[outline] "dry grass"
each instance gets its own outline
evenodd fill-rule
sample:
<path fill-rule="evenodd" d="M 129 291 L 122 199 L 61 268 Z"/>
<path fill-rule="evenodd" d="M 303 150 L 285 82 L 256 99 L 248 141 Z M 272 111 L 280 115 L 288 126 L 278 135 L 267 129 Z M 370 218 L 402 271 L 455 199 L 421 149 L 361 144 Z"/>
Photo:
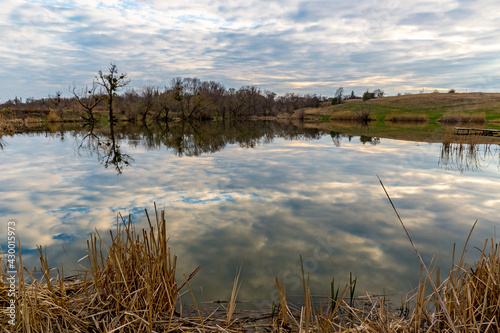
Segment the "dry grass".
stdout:
<path fill-rule="evenodd" d="M 370 100 L 366 103 L 375 104 L 391 104 L 395 105 L 408 104 L 417 104 L 440 103 L 456 104 L 458 103 L 462 104 L 464 103 L 468 104 L 489 103 L 500 103 L 500 93 L 465 93 L 443 94 L 424 93 L 422 94 L 413 94 L 397 96 L 385 97 Z"/>
<path fill-rule="evenodd" d="M 40 247 L 41 278 L 36 272 L 31 273 L 23 267 L 21 252 L 18 271 L 19 287 L 17 306 L 19 310 L 15 330 L 19 332 L 148 332 L 168 330 L 180 325 L 174 318 L 180 289 L 192 278 L 199 268 L 192 272 L 179 287 L 176 281 L 176 267 L 177 257 L 172 254 L 167 244 L 166 227 L 164 212 L 160 215 L 156 210 L 156 226 L 150 225 L 150 229 L 136 233 L 131 221 L 121 220 L 115 233 L 110 231 L 111 244 L 108 248 L 97 230 L 88 241 L 88 254 L 83 260 L 87 263 L 71 282 L 64 278 L 62 269 L 54 276 L 54 271 L 47 266 L 47 260 Z M 8 302 L 7 285 L 4 280 L 6 273 L 2 267 L 2 279 L 0 283 L 0 302 L 2 317 L 5 317 Z"/>
<path fill-rule="evenodd" d="M 426 123 L 430 121 L 429 117 L 427 115 L 419 114 L 393 114 L 383 119 L 386 121 L 394 122 L 394 123 L 398 122 L 407 123 Z"/>
<path fill-rule="evenodd" d="M 8 121 L 0 112 L 0 133 L 7 134 L 12 134 L 15 132 L 15 128 L 13 123 L 10 121 Z"/>
<path fill-rule="evenodd" d="M 51 123 L 60 121 L 60 118 L 58 114 L 52 109 L 51 108 L 47 117 L 47 121 Z"/>
<path fill-rule="evenodd" d="M 447 277 L 442 282 L 440 272 L 432 262 L 428 269 L 424 264 L 416 293 L 402 302 L 401 311 L 392 310 L 383 297 L 366 299 L 362 305 L 353 303 L 352 297 L 355 281 L 345 287 L 338 299 L 326 298 L 324 304 L 314 305 L 309 286 L 309 275 L 302 267 L 303 305 L 297 308 L 288 302 L 284 281 L 275 280 L 280 302 L 270 315 L 263 313 L 253 321 L 241 316 L 235 316 L 236 300 L 240 284 L 240 271 L 237 271 L 230 300 L 225 313 L 217 317 L 212 313 L 205 316 L 195 303 L 196 313 L 180 314 L 177 310 L 180 289 L 186 286 L 191 290 L 189 282 L 199 269 L 194 270 L 179 286 L 176 281 L 176 256 L 172 255 L 168 242 L 164 212 L 159 213 L 155 208 L 156 224 L 152 224 L 148 215 L 149 229 L 137 233 L 129 217 L 128 221 L 121 217 L 115 232 L 110 231 L 111 245 L 107 246 L 99 232 L 95 232 L 88 242 L 88 255 L 79 261 L 87 264 L 76 275 L 65 278 L 63 270 L 49 269 L 43 249 L 39 247 L 41 267 L 39 271 L 29 272 L 22 264 L 22 255 L 19 255 L 17 313 L 16 326 L 10 331 L 29 332 L 157 332 L 179 331 L 213 332 L 258 331 L 265 330 L 279 332 L 385 332 L 389 333 L 446 332 L 500 332 L 500 244 L 493 239 L 486 241 L 480 252 L 480 260 L 473 265 L 465 263 L 465 246 L 459 261 L 453 264 Z M 8 286 L 5 280 L 7 274 L 2 265 L 0 285 L 0 316 L 5 320 L 8 310 Z M 5 323 L 0 331 L 7 332 Z"/>
<path fill-rule="evenodd" d="M 426 93 L 422 94 L 415 94 L 377 98 L 364 102 L 360 99 L 350 100 L 346 100 L 342 105 L 333 105 L 321 108 L 309 108 L 305 110 L 306 114 L 328 116 L 334 114 L 349 111 L 355 111 L 361 108 L 371 107 L 371 116 L 380 120 L 384 119 L 389 120 L 392 114 L 402 114 L 425 115 L 429 117 L 431 124 L 448 113 L 469 114 L 479 114 L 484 113 L 486 117 L 489 121 L 500 118 L 500 94 L 478 93 L 459 93 L 447 94 Z"/>
<path fill-rule="evenodd" d="M 43 119 L 34 117 L 27 117 L 25 118 L 24 119 L 24 123 L 26 126 L 30 124 L 41 124 L 43 123 Z"/>
<path fill-rule="evenodd" d="M 340 121 L 363 122 L 369 122 L 375 120 L 370 114 L 370 109 L 368 108 L 363 108 L 362 110 L 356 111 L 343 111 L 335 112 L 330 115 L 330 120 Z"/>
<path fill-rule="evenodd" d="M 370 299 L 369 308 L 354 307 L 344 300 L 349 285 L 345 287 L 340 302 L 332 302 L 335 306 L 312 308 L 308 284 L 303 272 L 304 304 L 299 314 L 293 312 L 285 298 L 284 285 L 280 286 L 276 279 L 281 307 L 273 326 L 274 331 L 321 332 L 406 333 L 429 332 L 500 332 L 500 244 L 493 239 L 486 240 L 477 263 L 471 266 L 465 262 L 465 256 L 468 238 L 458 264 L 453 263 L 447 278 L 441 283 L 440 271 L 432 261 L 428 269 L 423 262 L 420 280 L 416 293 L 412 298 L 414 303 L 411 312 L 408 298 L 403 302 L 399 312 L 391 311 L 384 298 Z M 418 251 L 415 246 L 415 250 L 420 259 Z M 409 240 L 413 243 L 408 233 Z"/>
<path fill-rule="evenodd" d="M 477 114 L 457 113 L 448 113 L 443 115 L 443 117 L 438 120 L 440 123 L 453 124 L 462 123 L 462 124 L 466 123 L 473 124 L 482 124 L 486 122 L 486 117 L 484 112 L 482 113 Z"/>

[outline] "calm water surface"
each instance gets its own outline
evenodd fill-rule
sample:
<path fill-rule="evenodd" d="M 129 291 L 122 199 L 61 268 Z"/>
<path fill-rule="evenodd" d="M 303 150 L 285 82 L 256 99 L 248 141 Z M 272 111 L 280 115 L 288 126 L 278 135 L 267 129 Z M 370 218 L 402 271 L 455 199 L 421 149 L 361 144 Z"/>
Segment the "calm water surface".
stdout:
<path fill-rule="evenodd" d="M 357 293 L 408 292 L 418 281 L 420 265 L 377 179 L 379 174 L 427 263 L 435 255 L 443 271 L 449 267 L 454 242 L 460 250 L 474 221 L 480 220 L 471 238 L 469 254 L 472 261 L 486 238 L 493 237 L 500 205 L 500 179 L 498 146 L 478 146 L 463 150 L 453 146 L 343 135 L 278 123 L 185 124 L 136 128 L 128 126 L 111 129 L 39 131 L 3 137 L 0 153 L 0 215 L 3 225 L 0 244 L 5 248 L 7 220 L 15 220 L 22 245 L 24 265 L 39 267 L 37 245 L 46 246 L 50 265 L 71 270 L 75 261 L 84 256 L 89 233 L 96 229 L 105 232 L 115 224 L 117 213 L 131 214 L 139 227 L 145 224 L 144 209 L 152 210 L 154 202 L 166 211 L 171 248 L 178 256 L 179 272 L 188 274 L 199 265 L 203 267 L 191 283 L 200 301 L 228 299 L 236 270 L 242 266 L 240 299 L 263 306 L 276 297 L 273 277 L 285 278 L 288 295 L 300 294 L 300 254 L 310 275 L 313 294 L 328 294 L 332 275 L 343 284 L 348 282 L 349 272 L 358 277 Z"/>

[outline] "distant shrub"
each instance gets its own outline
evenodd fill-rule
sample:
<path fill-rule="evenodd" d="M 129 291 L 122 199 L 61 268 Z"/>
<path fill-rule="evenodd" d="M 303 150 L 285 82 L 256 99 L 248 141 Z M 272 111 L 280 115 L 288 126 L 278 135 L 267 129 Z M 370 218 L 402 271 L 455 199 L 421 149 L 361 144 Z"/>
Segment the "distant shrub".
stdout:
<path fill-rule="evenodd" d="M 367 101 L 373 98 L 374 98 L 373 93 L 371 93 L 367 90 L 363 95 L 363 101 Z"/>
<path fill-rule="evenodd" d="M 430 120 L 427 115 L 419 114 L 394 114 L 385 118 L 385 121 L 398 122 L 429 122 Z"/>
<path fill-rule="evenodd" d="M 336 112 L 331 115 L 330 116 L 329 120 L 344 121 L 350 121 L 355 122 L 366 123 L 375 120 L 371 115 L 370 108 L 362 108 L 364 109 L 353 111 L 346 111 Z"/>
<path fill-rule="evenodd" d="M 379 98 L 384 96 L 385 94 L 385 92 L 384 91 L 380 89 L 377 89 L 372 92 L 373 99 L 374 98 Z"/>
<path fill-rule="evenodd" d="M 455 93 L 456 92 L 455 89 L 451 89 L 447 92 L 450 93 Z"/>
<path fill-rule="evenodd" d="M 450 113 L 449 114 L 445 114 L 441 119 L 437 120 L 442 123 L 447 123 L 451 124 L 458 123 L 485 123 L 486 121 L 485 113 L 473 114 L 472 114 Z"/>

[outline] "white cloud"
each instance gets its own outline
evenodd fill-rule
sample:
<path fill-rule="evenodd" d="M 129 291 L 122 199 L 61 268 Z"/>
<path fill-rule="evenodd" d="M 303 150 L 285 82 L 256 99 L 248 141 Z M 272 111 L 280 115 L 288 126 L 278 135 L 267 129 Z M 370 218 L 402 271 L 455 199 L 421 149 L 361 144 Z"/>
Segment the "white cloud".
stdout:
<path fill-rule="evenodd" d="M 2 100 L 17 95 L 43 97 L 55 87 L 63 88 L 73 82 L 83 84 L 91 80 L 94 73 L 112 61 L 131 74 L 132 85 L 141 86 L 144 82 L 167 83 L 174 76 L 192 76 L 220 81 L 227 86 L 253 84 L 282 93 L 290 91 L 331 95 L 336 86 L 344 86 L 356 91 L 381 87 L 391 94 L 405 89 L 420 89 L 424 86 L 444 89 L 459 86 L 463 89 L 488 91 L 499 89 L 498 79 L 490 76 L 484 79 L 484 73 L 492 73 L 500 69 L 495 55 L 500 51 L 500 34 L 493 13 L 500 9 L 498 2 L 484 0 L 473 4 L 453 0 L 429 1 L 414 3 L 398 1 L 358 1 L 355 6 L 341 1 L 199 1 L 186 3 L 157 1 L 115 2 L 61 1 L 45 2 L 7 1 L 3 7 L 0 23 L 2 73 L 14 79 L 2 87 Z"/>

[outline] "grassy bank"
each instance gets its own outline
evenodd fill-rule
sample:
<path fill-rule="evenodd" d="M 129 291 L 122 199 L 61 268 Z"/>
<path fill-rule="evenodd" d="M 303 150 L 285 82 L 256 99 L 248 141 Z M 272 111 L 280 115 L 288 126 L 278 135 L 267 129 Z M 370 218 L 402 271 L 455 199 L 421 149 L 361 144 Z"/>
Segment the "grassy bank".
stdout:
<path fill-rule="evenodd" d="M 491 144 L 500 144 L 500 137 L 473 135 L 465 136 L 455 135 L 454 125 L 420 122 L 401 122 L 375 121 L 367 123 L 363 123 L 348 121 L 331 121 L 327 122 L 307 122 L 302 124 L 294 123 L 298 126 L 302 126 L 309 129 L 316 129 L 328 133 L 337 132 L 344 135 L 351 136 L 363 136 L 390 139 L 419 142 L 436 143 L 443 143 L 447 142 L 458 143 Z M 499 124 L 492 124 L 487 128 L 500 129 Z"/>
<path fill-rule="evenodd" d="M 342 105 L 332 105 L 324 104 L 319 108 L 309 108 L 304 111 L 308 115 L 328 116 L 334 119 L 343 114 L 369 112 L 372 118 L 381 121 L 394 119 L 399 117 L 405 118 L 406 121 L 412 121 L 416 120 L 423 121 L 425 116 L 431 122 L 436 122 L 443 118 L 457 118 L 464 117 L 464 120 L 470 121 L 471 115 L 475 122 L 494 122 L 500 120 L 500 94 L 494 93 L 428 93 L 424 94 L 417 94 L 377 98 L 365 102 L 361 99 L 347 100 Z"/>
<path fill-rule="evenodd" d="M 320 304 L 313 302 L 309 286 L 309 273 L 302 270 L 303 304 L 291 304 L 287 298 L 285 282 L 277 280 L 268 282 L 275 284 L 280 297 L 268 313 L 243 311 L 237 301 L 239 279 L 237 274 L 230 299 L 214 311 L 208 312 L 193 299 L 193 307 L 189 312 L 179 307 L 179 294 L 184 291 L 192 294 L 189 282 L 200 268 L 181 276 L 176 272 L 177 258 L 169 248 L 164 211 L 155 213 L 149 221 L 149 229 L 137 232 L 129 219 L 122 219 L 116 230 L 110 232 L 111 243 L 108 247 L 98 231 L 87 241 L 88 253 L 80 262 L 79 274 L 65 277 L 63 270 L 49 269 L 46 257 L 40 247 L 40 270 L 32 272 L 23 267 L 20 254 L 18 272 L 19 284 L 16 302 L 16 318 L 13 326 L 8 325 L 10 300 L 6 269 L 2 268 L 0 287 L 0 309 L 3 332 L 129 332 L 208 331 L 230 332 L 246 330 L 255 331 L 267 330 L 271 331 L 378 332 L 497 332 L 500 328 L 500 244 L 492 239 L 485 242 L 478 262 L 471 266 L 464 261 L 464 252 L 448 273 L 443 279 L 435 265 L 431 265 L 429 275 L 422 272 L 416 292 L 403 300 L 399 309 L 391 308 L 383 297 L 368 297 L 357 303 L 351 300 L 355 281 L 336 292 L 334 282 L 327 292 L 331 297 L 323 299 Z"/>

